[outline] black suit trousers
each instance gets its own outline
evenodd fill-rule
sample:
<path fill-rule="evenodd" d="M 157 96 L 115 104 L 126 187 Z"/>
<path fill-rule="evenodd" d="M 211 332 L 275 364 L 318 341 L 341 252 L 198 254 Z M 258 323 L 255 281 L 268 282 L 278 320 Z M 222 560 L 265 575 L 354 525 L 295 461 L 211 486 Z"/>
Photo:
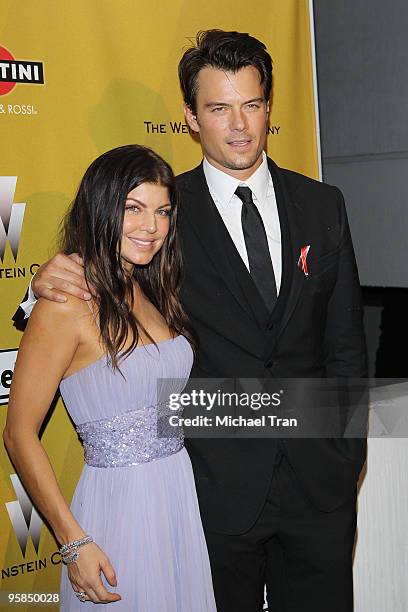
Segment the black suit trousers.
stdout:
<path fill-rule="evenodd" d="M 263 608 L 264 583 L 267 587 L 268 612 L 353 612 L 352 554 L 356 527 L 356 495 L 332 512 L 323 512 L 316 509 L 305 496 L 285 455 L 278 453 L 268 495 L 262 511 L 254 525 L 245 533 L 237 535 L 222 534 L 205 530 L 212 569 L 214 587 L 218 612 L 261 612 Z"/>

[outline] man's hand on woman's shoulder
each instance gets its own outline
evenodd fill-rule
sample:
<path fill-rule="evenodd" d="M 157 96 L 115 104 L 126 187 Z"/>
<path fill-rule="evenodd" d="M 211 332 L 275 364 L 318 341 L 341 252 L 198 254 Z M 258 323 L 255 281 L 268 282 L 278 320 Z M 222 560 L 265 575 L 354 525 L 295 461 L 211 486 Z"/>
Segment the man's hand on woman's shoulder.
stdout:
<path fill-rule="evenodd" d="M 61 302 L 65 302 L 67 298 L 65 294 L 69 294 L 83 300 L 88 300 L 92 297 L 86 284 L 84 276 L 82 260 L 78 254 L 72 254 L 68 256 L 62 253 L 58 253 L 50 260 L 41 266 L 37 271 L 32 281 L 32 289 L 36 297 L 42 297 L 52 301 Z"/>

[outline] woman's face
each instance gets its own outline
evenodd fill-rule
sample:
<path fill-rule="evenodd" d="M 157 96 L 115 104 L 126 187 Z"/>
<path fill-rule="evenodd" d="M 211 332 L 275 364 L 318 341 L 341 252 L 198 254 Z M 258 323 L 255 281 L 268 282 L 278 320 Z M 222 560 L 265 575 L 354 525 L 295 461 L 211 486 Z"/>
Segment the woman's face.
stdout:
<path fill-rule="evenodd" d="M 126 199 L 121 248 L 121 256 L 124 267 L 131 272 L 134 265 L 147 265 L 160 249 L 169 231 L 170 223 L 171 206 L 169 193 L 167 187 L 153 183 L 143 183 L 130 191 Z"/>

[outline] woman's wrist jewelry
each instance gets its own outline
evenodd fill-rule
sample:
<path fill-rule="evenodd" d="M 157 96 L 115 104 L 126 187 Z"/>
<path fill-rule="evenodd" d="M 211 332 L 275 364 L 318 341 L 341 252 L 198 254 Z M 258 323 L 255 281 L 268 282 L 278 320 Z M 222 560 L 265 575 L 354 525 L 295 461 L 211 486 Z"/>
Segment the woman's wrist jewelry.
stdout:
<path fill-rule="evenodd" d="M 70 543 L 62 545 L 59 551 L 61 555 L 62 560 L 64 564 L 69 565 L 77 560 L 79 556 L 78 548 L 82 546 L 93 542 L 93 538 L 88 535 L 83 538 L 76 540 Z"/>
<path fill-rule="evenodd" d="M 61 556 L 62 561 L 65 565 L 69 565 L 73 563 L 77 560 L 79 556 L 79 552 L 75 551 L 74 551 L 70 553 L 66 553 L 66 554 Z"/>
<path fill-rule="evenodd" d="M 59 551 L 61 555 L 63 555 L 68 552 L 68 551 L 86 544 L 93 542 L 93 538 L 91 536 L 87 535 L 84 538 L 78 539 L 70 543 L 62 545 Z"/>

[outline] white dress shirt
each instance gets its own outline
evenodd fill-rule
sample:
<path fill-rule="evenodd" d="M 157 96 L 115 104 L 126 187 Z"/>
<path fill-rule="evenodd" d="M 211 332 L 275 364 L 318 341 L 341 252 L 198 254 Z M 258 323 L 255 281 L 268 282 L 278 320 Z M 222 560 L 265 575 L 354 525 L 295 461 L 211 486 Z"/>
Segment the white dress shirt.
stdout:
<path fill-rule="evenodd" d="M 266 155 L 263 151 L 263 159 L 261 164 L 257 169 L 247 180 L 243 182 L 214 167 L 204 157 L 203 166 L 204 173 L 211 196 L 234 243 L 244 263 L 249 271 L 249 262 L 242 228 L 241 217 L 242 202 L 239 197 L 235 195 L 235 191 L 238 186 L 246 186 L 251 189 L 254 203 L 260 214 L 265 228 L 269 250 L 273 266 L 278 294 L 280 289 L 282 269 L 281 242 L 281 233 L 275 193 L 271 176 L 268 167 Z"/>
<path fill-rule="evenodd" d="M 31 282 L 30 280 L 28 291 L 28 293 L 26 301 L 22 302 L 20 305 L 25 314 L 24 319 L 28 318 L 31 314 L 33 308 L 36 303 L 37 299 L 35 296 L 31 286 Z"/>

